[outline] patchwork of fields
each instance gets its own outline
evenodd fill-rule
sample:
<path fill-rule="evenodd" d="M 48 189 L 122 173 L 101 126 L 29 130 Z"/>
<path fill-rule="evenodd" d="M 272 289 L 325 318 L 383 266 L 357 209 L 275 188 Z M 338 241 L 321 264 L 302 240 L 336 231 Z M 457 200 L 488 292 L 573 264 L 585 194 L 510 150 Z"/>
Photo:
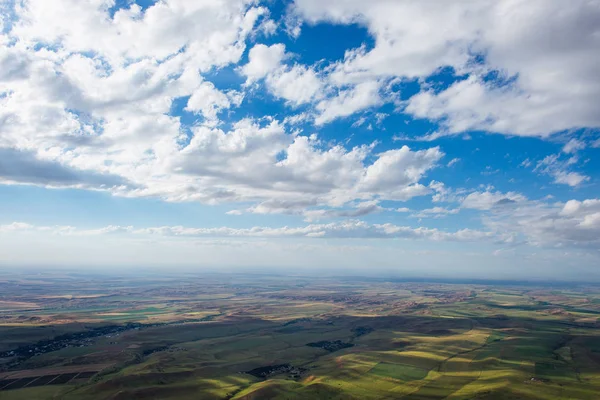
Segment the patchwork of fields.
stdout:
<path fill-rule="evenodd" d="M 600 291 L 597 287 L 494 284 L 418 283 L 377 280 L 222 275 L 157 277 L 140 280 L 112 277 L 91 280 L 71 275 L 57 277 L 23 276 L 0 282 L 0 399 L 398 399 L 597 399 L 600 387 Z"/>

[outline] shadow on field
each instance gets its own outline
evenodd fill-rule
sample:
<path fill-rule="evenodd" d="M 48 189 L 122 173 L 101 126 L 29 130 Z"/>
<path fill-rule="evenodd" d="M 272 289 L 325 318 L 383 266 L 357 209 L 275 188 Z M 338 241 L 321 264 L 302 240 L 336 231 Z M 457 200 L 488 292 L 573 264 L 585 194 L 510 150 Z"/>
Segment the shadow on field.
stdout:
<path fill-rule="evenodd" d="M 428 379 L 415 390 L 410 398 L 435 399 L 444 398 L 485 376 L 487 371 L 504 371 L 506 382 L 511 379 L 530 380 L 546 390 L 552 390 L 569 381 L 582 385 L 588 383 L 580 376 L 584 371 L 600 372 L 600 354 L 594 332 L 597 323 L 579 323 L 563 320 L 505 317 L 440 318 L 426 315 L 369 316 L 330 316 L 300 320 L 291 324 L 252 318 L 232 318 L 223 322 L 188 323 L 165 326 L 144 326 L 122 332 L 116 341 L 128 359 L 117 363 L 86 384 L 67 387 L 63 399 L 183 399 L 272 398 L 284 393 L 303 393 L 307 396 L 329 395 L 344 399 L 343 392 L 360 399 L 360 390 L 387 391 L 406 382 Z M 280 375 L 261 379 L 241 372 L 277 364 L 287 364 L 308 369 L 299 376 Z M 313 342 L 338 340 L 353 345 L 333 350 L 307 346 Z M 90 354 L 103 350 L 100 345 L 89 344 Z M 64 365 L 76 358 L 58 359 L 55 365 Z M 261 382 L 255 394 L 243 392 Z M 78 363 L 85 364 L 86 354 L 77 356 Z M 369 379 L 381 386 L 368 387 Z M 521 392 L 522 399 L 535 398 Z M 481 335 L 472 339 L 469 333 Z"/>

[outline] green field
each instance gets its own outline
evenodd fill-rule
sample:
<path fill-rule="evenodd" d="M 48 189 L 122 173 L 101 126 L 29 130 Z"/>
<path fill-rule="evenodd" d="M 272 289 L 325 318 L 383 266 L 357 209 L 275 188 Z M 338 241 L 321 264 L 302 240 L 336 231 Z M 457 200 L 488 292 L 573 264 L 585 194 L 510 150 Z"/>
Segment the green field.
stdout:
<path fill-rule="evenodd" d="M 437 284 L 308 278 L 232 276 L 184 277 L 130 282 L 123 280 L 118 285 L 62 278 L 58 285 L 49 276 L 43 285 L 20 279 L 18 284 L 3 283 L 4 302 L 37 303 L 37 309 L 25 310 L 16 308 L 3 312 L 0 327 L 0 386 L 0 399 L 309 399 L 526 399 L 537 400 L 572 399 L 597 399 L 600 392 L 600 333 L 597 315 L 600 311 L 600 291 L 594 287 L 569 287 L 562 289 L 533 286 Z M 35 386 L 35 379 L 58 375 L 69 381 L 54 385 Z M 85 378 L 68 380 L 71 371 L 89 371 Z M 27 387 L 11 388 L 13 380 Z"/>
<path fill-rule="evenodd" d="M 381 377 L 395 379 L 403 381 L 415 381 L 424 379 L 428 374 L 428 370 L 416 367 L 412 365 L 400 364 L 396 364 L 384 362 L 380 362 L 371 370 L 369 372 L 377 377 Z"/>

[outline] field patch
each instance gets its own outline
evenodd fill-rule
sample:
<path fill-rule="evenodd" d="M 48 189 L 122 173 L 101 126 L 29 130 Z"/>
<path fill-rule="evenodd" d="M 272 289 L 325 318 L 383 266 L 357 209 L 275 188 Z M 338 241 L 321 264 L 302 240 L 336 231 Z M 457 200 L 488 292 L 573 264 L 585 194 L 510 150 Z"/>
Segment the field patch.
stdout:
<path fill-rule="evenodd" d="M 380 362 L 368 372 L 371 374 L 382 377 L 396 379 L 404 381 L 412 381 L 424 379 L 428 375 L 429 371 L 425 369 L 410 365 L 404 364 L 396 364 L 384 362 Z"/>
<path fill-rule="evenodd" d="M 547 379 L 551 380 L 555 380 L 576 379 L 577 377 L 575 373 L 566 363 L 558 362 L 545 361 L 543 362 L 535 362 L 535 374 L 537 378 Z"/>

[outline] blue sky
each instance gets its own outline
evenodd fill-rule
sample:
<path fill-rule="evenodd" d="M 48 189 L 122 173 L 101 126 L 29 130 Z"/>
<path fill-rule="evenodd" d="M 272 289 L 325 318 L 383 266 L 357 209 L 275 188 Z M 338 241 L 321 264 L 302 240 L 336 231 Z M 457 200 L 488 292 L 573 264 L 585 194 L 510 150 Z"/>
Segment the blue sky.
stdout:
<path fill-rule="evenodd" d="M 219 1 L 5 0 L 0 5 L 0 263 L 7 265 L 135 267 L 156 266 L 220 269 L 330 270 L 336 272 L 499 278 L 599 279 L 600 205 L 598 180 L 600 143 L 600 83 L 596 69 L 600 62 L 600 1 L 573 1 L 567 9 L 560 0 L 451 2 L 319 0 L 271 1 L 225 0 Z"/>

